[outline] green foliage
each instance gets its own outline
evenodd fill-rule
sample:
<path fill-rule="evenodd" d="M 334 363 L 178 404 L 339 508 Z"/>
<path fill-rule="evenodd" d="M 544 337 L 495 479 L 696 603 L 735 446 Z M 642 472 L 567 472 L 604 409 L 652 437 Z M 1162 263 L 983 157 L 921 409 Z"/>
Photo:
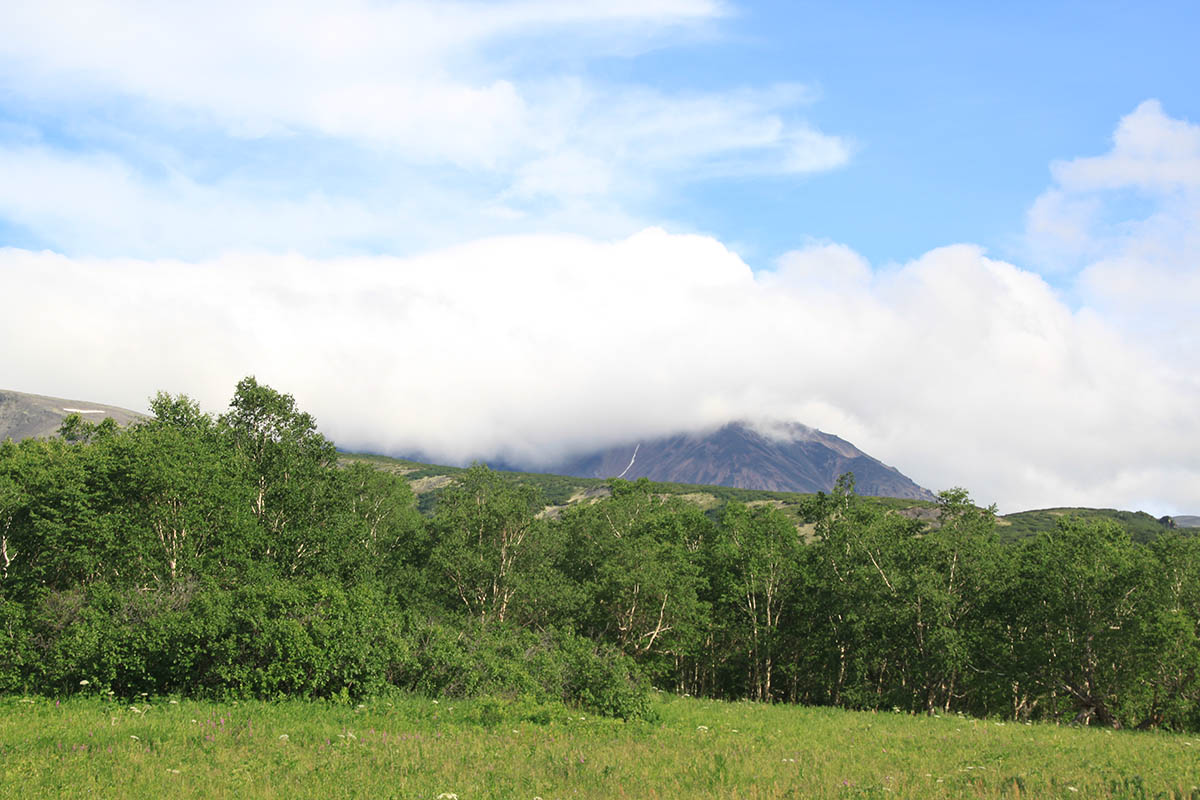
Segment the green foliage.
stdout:
<path fill-rule="evenodd" d="M 504 621 L 514 600 L 522 591 L 524 580 L 538 562 L 544 538 L 545 523 L 535 516 L 542 503 L 533 488 L 511 483 L 483 465 L 475 465 L 461 476 L 460 480 L 443 495 L 431 524 L 436 541 L 430 560 L 432 567 L 444 576 L 451 604 L 461 603 L 470 615 L 482 621 Z"/>
<path fill-rule="evenodd" d="M 339 456 L 294 399 L 248 378 L 239 383 L 227 414 L 212 417 L 187 397 L 159 393 L 152 402 L 155 418 L 124 428 L 69 419 L 60 439 L 0 444 L 0 691 L 111 692 L 116 696 L 323 698 L 343 703 L 395 689 L 448 698 L 490 697 L 471 713 L 486 726 L 507 718 L 500 704 L 527 704 L 533 717 L 555 702 L 629 720 L 653 716 L 648 686 L 701 696 L 835 705 L 850 708 L 1068 721 L 1109 726 L 1200 730 L 1200 538 L 1162 527 L 1154 537 L 1135 536 L 1108 512 L 1054 516 L 1055 527 L 1006 546 L 994 509 L 977 508 L 963 489 L 944 491 L 935 505 L 859 497 L 848 475 L 830 493 L 807 496 L 704 488 L 705 508 L 688 497 L 696 488 L 635 481 L 596 482 L 499 472 L 480 465 L 454 470 L 391 460 Z M 409 479 L 442 488 L 423 494 L 432 513 L 423 516 Z"/>
<path fill-rule="evenodd" d="M 1110 509 L 1064 508 L 1053 508 L 1012 513 L 1002 517 L 999 531 L 1003 538 L 1010 541 L 1022 541 L 1035 538 L 1038 534 L 1052 532 L 1058 527 L 1059 521 L 1065 518 L 1074 518 L 1092 521 L 1110 520 L 1125 529 L 1134 541 L 1145 543 L 1152 541 L 1175 526 L 1169 517 L 1157 519 L 1145 512 L 1135 512 Z"/>

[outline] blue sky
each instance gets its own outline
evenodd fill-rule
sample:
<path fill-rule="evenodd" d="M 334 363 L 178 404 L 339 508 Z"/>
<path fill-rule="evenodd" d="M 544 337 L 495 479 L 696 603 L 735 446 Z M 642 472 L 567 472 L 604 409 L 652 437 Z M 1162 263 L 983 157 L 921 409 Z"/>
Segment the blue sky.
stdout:
<path fill-rule="evenodd" d="M 725 40 L 677 51 L 665 50 L 642 57 L 634 73 L 649 77 L 661 70 L 672 80 L 691 80 L 697 70 L 715 85 L 792 80 L 817 87 L 820 94 L 806 116 L 825 130 L 854 140 L 855 156 L 844 168 L 806 180 L 713 186 L 676 212 L 729 239 L 747 242 L 758 258 L 794 247 L 796 232 L 851 243 L 874 262 L 908 259 L 948 242 L 973 241 L 1005 255 L 1016 246 L 1030 202 L 1047 186 L 1050 161 L 1106 151 L 1114 122 L 1148 98 L 1158 98 L 1173 117 L 1200 119 L 1200 97 L 1192 80 L 1200 71 L 1200 56 L 1193 42 L 1198 9 L 1186 3 L 844 3 L 813 4 L 784 2 L 747 5 L 729 22 Z"/>
<path fill-rule="evenodd" d="M 9 342 L 36 326 L 38 343 L 0 353 L 0 385 L 139 406 L 158 388 L 184 391 L 218 407 L 239 376 L 252 372 L 298 395 L 341 443 L 396 451 L 416 447 L 457 460 L 495 455 L 550 460 L 569 450 L 749 417 L 796 419 L 842 435 L 935 489 L 961 484 L 1005 508 L 1073 502 L 1195 514 L 1200 502 L 1196 308 L 1200 307 L 1200 96 L 1194 91 L 1196 10 L 1185 3 L 798 3 L 643 0 L 636 2 L 216 2 L 197 7 L 48 1 L 0 8 L 0 268 L 18 313 L 7 318 Z M 393 397 L 391 413 L 361 398 Z M 317 309 L 328 326 L 305 323 Z"/>

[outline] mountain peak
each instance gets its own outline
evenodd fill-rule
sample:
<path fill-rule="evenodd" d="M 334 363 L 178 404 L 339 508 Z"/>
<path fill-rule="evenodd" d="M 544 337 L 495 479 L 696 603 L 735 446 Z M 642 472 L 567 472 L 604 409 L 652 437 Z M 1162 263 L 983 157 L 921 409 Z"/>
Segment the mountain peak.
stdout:
<path fill-rule="evenodd" d="M 707 430 L 632 442 L 577 456 L 540 470 L 579 477 L 636 479 L 644 476 L 654 481 L 717 485 L 760 490 L 802 492 L 830 491 L 841 474 L 852 471 L 860 494 L 927 500 L 936 499 L 933 493 L 839 437 L 796 422 L 738 420 Z"/>

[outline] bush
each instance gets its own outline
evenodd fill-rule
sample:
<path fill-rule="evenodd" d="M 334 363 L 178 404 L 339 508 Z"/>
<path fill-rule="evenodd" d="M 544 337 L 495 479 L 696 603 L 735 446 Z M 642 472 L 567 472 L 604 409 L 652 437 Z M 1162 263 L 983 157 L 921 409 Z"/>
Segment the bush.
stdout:
<path fill-rule="evenodd" d="M 648 716 L 648 684 L 633 661 L 615 649 L 563 631 L 536 633 L 516 627 L 456 619 L 447 623 L 422 619 L 392 603 L 378 585 L 364 584 L 349 588 L 325 578 L 288 581 L 268 581 L 228 588 L 211 583 L 184 584 L 162 593 L 97 583 L 87 588 L 45 594 L 27 624 L 18 607 L 5 616 L 8 637 L 0 640 L 0 689 L 30 688 L 56 694 L 80 691 L 83 680 L 90 691 L 111 691 L 121 697 L 168 694 L 199 697 L 257 697 L 362 698 L 391 686 L 431 696 L 489 697 L 532 704 L 558 702 L 625 719 Z"/>

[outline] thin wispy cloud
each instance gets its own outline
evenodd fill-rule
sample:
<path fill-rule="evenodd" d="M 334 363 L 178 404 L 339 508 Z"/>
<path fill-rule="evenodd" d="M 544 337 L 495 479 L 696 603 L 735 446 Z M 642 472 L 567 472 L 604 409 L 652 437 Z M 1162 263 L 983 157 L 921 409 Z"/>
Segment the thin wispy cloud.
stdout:
<path fill-rule="evenodd" d="M 577 233 L 628 234 L 663 187 L 734 174 L 801 174 L 834 169 L 849 162 L 851 141 L 819 130 L 800 113 L 815 97 L 802 85 L 677 91 L 589 77 L 578 61 L 607 54 L 612 42 L 626 42 L 635 52 L 686 34 L 726 13 L 722 3 L 677 1 L 654 3 L 348 4 L 333 10 L 321 3 L 179 6 L 126 3 L 11 6 L 0 14 L 0 88 L 25 102 L 22 110 L 55 134 L 34 142 L 0 140 L 0 208 L 42 242 L 83 254 L 169 254 L 174 240 L 192 256 L 239 248 L 279 247 L 286 232 L 304 231 L 292 246 L 329 252 L 409 251 L 502 230 L 537 230 L 542 217 Z M 72 203 L 91 204 L 103 186 L 111 187 L 101 219 L 78 226 Z M 42 200 L 46 195 L 67 198 L 67 208 Z M 276 141 L 287 157 L 264 155 Z M 324 215 L 327 224 L 307 224 L 306 219 Z"/>

